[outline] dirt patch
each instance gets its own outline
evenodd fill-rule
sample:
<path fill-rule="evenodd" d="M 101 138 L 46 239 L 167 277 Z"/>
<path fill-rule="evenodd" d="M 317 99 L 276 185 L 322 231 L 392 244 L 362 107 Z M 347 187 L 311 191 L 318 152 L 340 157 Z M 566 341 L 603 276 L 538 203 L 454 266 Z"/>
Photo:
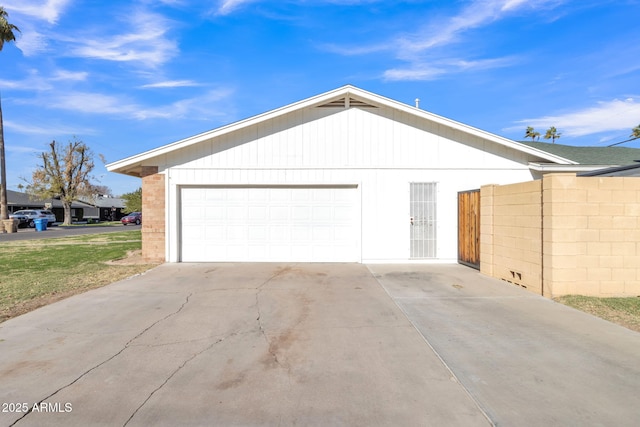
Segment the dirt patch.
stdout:
<path fill-rule="evenodd" d="M 61 300 L 76 294 L 86 291 L 88 289 L 76 289 L 67 292 L 44 296 L 16 304 L 5 310 L 0 313 L 0 323 L 12 318 L 16 317 L 39 308 Z"/>
<path fill-rule="evenodd" d="M 149 264 L 149 262 L 145 260 L 142 256 L 141 250 L 135 250 L 131 251 L 128 251 L 126 257 L 122 259 L 109 261 L 104 264 L 111 265 L 142 265 Z"/>

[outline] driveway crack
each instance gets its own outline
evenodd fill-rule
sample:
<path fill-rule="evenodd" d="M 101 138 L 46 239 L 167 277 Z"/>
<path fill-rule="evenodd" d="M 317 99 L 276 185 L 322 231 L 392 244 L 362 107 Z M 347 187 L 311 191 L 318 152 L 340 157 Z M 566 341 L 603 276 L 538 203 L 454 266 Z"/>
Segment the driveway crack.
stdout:
<path fill-rule="evenodd" d="M 60 392 L 71 386 L 90 373 L 114 359 L 124 352 L 135 340 L 139 338 L 155 326 L 171 317 L 176 315 L 182 311 L 189 301 L 193 293 L 190 293 L 185 299 L 182 305 L 175 311 L 154 322 L 128 341 L 120 350 L 105 360 L 92 367 L 84 372 L 72 381 L 56 390 L 33 405 L 19 418 L 10 425 L 10 427 L 14 426 L 30 414 L 31 414 L 34 407 L 38 406 L 43 402 L 51 398 Z"/>
<path fill-rule="evenodd" d="M 152 391 L 144 401 L 140 404 L 123 425 L 123 427 L 127 426 L 129 423 L 135 416 L 157 392 L 163 388 L 173 377 L 189 363 L 197 357 L 213 348 L 213 347 L 222 342 L 228 338 L 235 336 L 238 333 L 233 333 L 225 337 L 219 339 L 215 341 L 200 351 L 193 354 L 192 356 L 188 358 L 171 373 L 159 386 Z"/>

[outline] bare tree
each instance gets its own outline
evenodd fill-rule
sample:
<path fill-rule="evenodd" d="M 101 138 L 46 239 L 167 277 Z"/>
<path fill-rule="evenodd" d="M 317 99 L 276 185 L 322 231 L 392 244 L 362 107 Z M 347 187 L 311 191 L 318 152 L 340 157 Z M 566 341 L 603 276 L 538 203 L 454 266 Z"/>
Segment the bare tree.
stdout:
<path fill-rule="evenodd" d="M 8 219 L 8 210 L 6 178 L 6 166 L 4 140 L 1 102 L 0 98 L 0 220 Z M 3 48 L 5 42 L 15 41 L 15 31 L 20 32 L 20 30 L 14 25 L 9 23 L 7 20 L 8 15 L 4 8 L 0 6 L 0 52 Z"/>
<path fill-rule="evenodd" d="M 33 172 L 32 180 L 27 187 L 27 193 L 35 197 L 44 199 L 49 198 L 59 198 L 64 208 L 64 220 L 63 224 L 68 225 L 72 223 L 71 208 L 71 203 L 81 196 L 91 196 L 96 189 L 90 181 L 92 178 L 90 174 L 94 168 L 93 153 L 82 141 L 75 139 L 65 146 L 59 146 L 54 140 L 49 144 L 50 150 L 42 153 L 38 156 L 43 163 Z"/>

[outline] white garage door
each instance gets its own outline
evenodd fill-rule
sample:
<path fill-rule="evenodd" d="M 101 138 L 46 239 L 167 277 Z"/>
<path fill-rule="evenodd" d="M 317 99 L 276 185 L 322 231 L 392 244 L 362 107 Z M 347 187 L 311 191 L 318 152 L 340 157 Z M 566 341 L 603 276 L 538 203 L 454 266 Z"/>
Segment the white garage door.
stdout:
<path fill-rule="evenodd" d="M 181 189 L 181 261 L 186 262 L 198 262 L 251 261 L 264 262 L 287 261 L 314 262 L 355 262 L 360 261 L 358 192 L 355 186 L 321 187 L 215 187 L 197 188 L 185 187 Z"/>

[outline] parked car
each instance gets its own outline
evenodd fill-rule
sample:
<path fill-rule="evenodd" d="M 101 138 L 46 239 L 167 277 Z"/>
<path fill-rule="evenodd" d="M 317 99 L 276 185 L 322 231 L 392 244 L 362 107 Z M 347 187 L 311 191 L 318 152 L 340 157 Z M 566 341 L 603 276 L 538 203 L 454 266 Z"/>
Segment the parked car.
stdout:
<path fill-rule="evenodd" d="M 36 226 L 34 220 L 36 219 L 47 218 L 47 225 L 50 226 L 56 222 L 56 218 L 54 214 L 49 210 L 30 209 L 28 210 L 20 210 L 13 213 L 9 215 L 9 219 L 16 219 L 19 221 L 18 226 L 27 226 L 33 228 Z"/>
<path fill-rule="evenodd" d="M 121 219 L 122 224 L 125 225 L 130 224 L 134 224 L 138 225 L 141 224 L 142 220 L 142 216 L 141 212 L 132 212 Z"/>

